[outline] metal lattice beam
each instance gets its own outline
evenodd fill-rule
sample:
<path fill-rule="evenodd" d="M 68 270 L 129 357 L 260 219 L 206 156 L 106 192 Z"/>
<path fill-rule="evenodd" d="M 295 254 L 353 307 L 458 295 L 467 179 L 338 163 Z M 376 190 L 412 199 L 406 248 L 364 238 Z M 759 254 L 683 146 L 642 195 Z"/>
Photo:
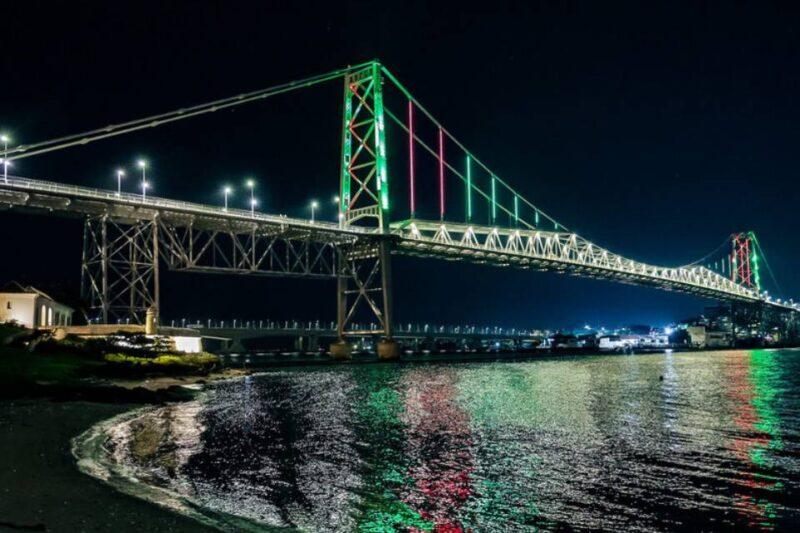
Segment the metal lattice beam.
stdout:
<path fill-rule="evenodd" d="M 338 334 L 340 338 L 364 334 L 381 335 L 387 338 L 392 338 L 391 291 L 386 289 L 391 283 L 390 260 L 390 242 L 383 238 L 372 243 L 344 247 L 340 250 L 339 259 L 338 296 Z M 358 329 L 354 324 L 368 324 L 369 329 Z"/>
<path fill-rule="evenodd" d="M 624 258 L 571 233 L 507 229 L 493 227 L 414 220 L 393 224 L 393 232 L 401 237 L 398 246 L 405 253 L 491 264 L 571 273 L 575 275 L 613 280 L 626 283 L 656 286 L 663 289 L 690 292 L 725 300 L 759 301 L 758 293 L 704 267 L 697 265 L 681 267 L 660 267 Z"/>
<path fill-rule="evenodd" d="M 86 218 L 84 226 L 84 246 L 82 262 L 82 294 L 95 318 L 105 323 L 121 320 L 129 320 L 135 323 L 143 323 L 148 309 L 158 310 L 158 267 L 155 259 L 158 254 L 158 220 L 138 221 L 132 224 L 121 224 L 106 215 Z"/>
<path fill-rule="evenodd" d="M 334 279 L 337 275 L 337 259 L 335 243 L 323 240 L 309 232 L 300 232 L 289 230 L 279 233 L 262 230 L 254 224 L 249 231 L 233 230 L 226 231 L 198 228 L 191 224 L 183 226 L 162 221 L 160 226 L 162 239 L 162 256 L 171 270 L 271 276 L 317 278 Z"/>

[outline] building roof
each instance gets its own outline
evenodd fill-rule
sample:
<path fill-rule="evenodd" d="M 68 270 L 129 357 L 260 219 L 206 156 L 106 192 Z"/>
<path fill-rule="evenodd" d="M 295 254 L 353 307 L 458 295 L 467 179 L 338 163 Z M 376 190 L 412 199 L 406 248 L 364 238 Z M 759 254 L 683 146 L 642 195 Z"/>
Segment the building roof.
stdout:
<path fill-rule="evenodd" d="M 0 289 L 0 294 L 33 294 L 47 299 L 64 307 L 71 309 L 71 307 L 59 302 L 47 294 L 31 286 L 25 286 L 15 281 L 10 281 Z"/>

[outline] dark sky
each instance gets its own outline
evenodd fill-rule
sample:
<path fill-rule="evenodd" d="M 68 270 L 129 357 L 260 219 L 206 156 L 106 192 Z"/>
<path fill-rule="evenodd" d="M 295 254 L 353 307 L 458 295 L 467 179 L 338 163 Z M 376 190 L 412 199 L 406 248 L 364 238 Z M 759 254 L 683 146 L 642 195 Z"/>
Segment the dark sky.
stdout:
<path fill-rule="evenodd" d="M 377 57 L 390 68 L 439 119 L 499 175 L 564 224 L 601 245 L 638 260 L 667 265 L 685 264 L 703 256 L 733 231 L 755 230 L 786 296 L 800 295 L 795 265 L 800 261 L 800 242 L 797 231 L 800 95 L 798 9 L 757 3 L 664 2 L 547 4 L 488 2 L 478 9 L 421 2 L 246 3 L 242 2 L 27 2 L 6 2 L 0 9 L 0 126 L 21 142 L 31 142 L 252 90 Z M 257 176 L 264 209 L 302 216 L 311 197 L 322 200 L 322 216 L 335 216 L 328 200 L 336 192 L 340 138 L 341 85 L 333 84 L 260 104 L 53 155 L 19 161 L 14 174 L 112 188 L 114 168 L 144 154 L 151 162 L 154 194 L 199 202 L 219 202 L 221 183 L 239 184 L 247 173 Z M 596 281 L 425 260 L 400 259 L 395 262 L 396 316 L 401 321 L 463 322 L 531 326 L 644 323 L 660 324 L 702 311 L 707 302 L 687 296 Z M 162 316 L 333 319 L 335 306 L 333 283 L 164 274 Z M 76 289 L 80 277 L 80 221 L 2 213 L 0 277 Z"/>

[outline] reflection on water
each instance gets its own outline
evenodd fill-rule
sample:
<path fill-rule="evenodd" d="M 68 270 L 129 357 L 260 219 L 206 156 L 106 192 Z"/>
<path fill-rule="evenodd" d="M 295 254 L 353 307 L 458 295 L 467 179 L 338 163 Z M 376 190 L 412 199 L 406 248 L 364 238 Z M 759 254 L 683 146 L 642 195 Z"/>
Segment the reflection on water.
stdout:
<path fill-rule="evenodd" d="M 207 516 L 236 517 L 257 528 L 290 527 L 313 531 L 507 531 L 564 528 L 650 530 L 743 528 L 788 529 L 800 525 L 797 500 L 800 483 L 800 350 L 567 358 L 508 363 L 348 366 L 284 369 L 249 378 L 215 384 L 200 400 L 148 411 L 105 428 L 104 447 L 113 469 L 177 496 Z"/>

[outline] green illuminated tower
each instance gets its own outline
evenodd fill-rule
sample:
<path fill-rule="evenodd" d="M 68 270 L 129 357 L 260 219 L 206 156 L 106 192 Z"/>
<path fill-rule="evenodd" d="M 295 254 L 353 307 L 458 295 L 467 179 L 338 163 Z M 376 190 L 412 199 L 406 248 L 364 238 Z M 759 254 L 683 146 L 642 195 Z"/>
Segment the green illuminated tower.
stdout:
<path fill-rule="evenodd" d="M 388 232 L 389 194 L 386 149 L 386 138 L 381 66 L 375 61 L 345 76 L 343 131 L 340 196 L 340 213 L 345 226 L 372 220 L 382 232 Z"/>
<path fill-rule="evenodd" d="M 345 338 L 366 332 L 383 337 L 384 342 L 378 346 L 379 355 L 393 354 L 391 311 L 391 291 L 389 223 L 388 214 L 390 205 L 387 165 L 386 133 L 382 82 L 382 67 L 377 60 L 348 72 L 344 79 L 344 90 L 339 218 L 341 227 L 365 226 L 376 230 L 372 236 L 359 239 L 357 244 L 342 243 L 338 249 L 338 334 L 340 342 L 336 347 L 343 354 L 348 350 Z"/>

